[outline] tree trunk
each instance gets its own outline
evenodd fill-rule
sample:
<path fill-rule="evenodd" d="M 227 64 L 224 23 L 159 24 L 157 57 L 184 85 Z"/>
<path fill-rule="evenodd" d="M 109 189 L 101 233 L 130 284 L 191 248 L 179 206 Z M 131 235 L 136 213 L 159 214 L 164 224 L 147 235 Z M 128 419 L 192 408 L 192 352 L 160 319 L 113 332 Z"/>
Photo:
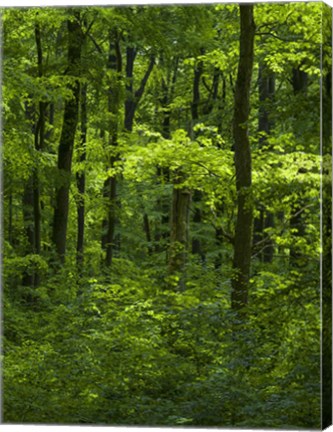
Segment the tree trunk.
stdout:
<path fill-rule="evenodd" d="M 199 61 L 195 68 L 194 73 L 193 83 L 192 90 L 192 100 L 191 107 L 192 121 L 190 133 L 193 140 L 195 138 L 195 134 L 193 129 L 198 120 L 199 116 L 200 92 L 200 82 L 203 72 L 203 65 L 202 61 Z M 202 198 L 202 192 L 195 189 L 193 196 L 194 211 L 193 220 L 194 226 L 198 228 L 200 226 L 202 219 L 202 214 L 201 210 L 200 205 Z M 203 254 L 201 242 L 198 238 L 194 237 L 192 240 L 192 253 L 199 256 L 203 262 L 204 260 L 204 254 Z"/>
<path fill-rule="evenodd" d="M 143 219 L 143 225 L 144 231 L 146 235 L 146 240 L 148 245 L 147 250 L 148 248 L 148 254 L 151 255 L 152 255 L 153 249 L 152 251 L 151 240 L 152 240 L 151 236 L 149 219 L 147 214 L 145 213 L 144 212 Z"/>
<path fill-rule="evenodd" d="M 124 126 L 126 131 L 132 132 L 133 126 L 134 116 L 136 107 L 133 88 L 133 77 L 134 63 L 137 53 L 135 47 L 127 47 L 126 52 L 126 87 L 125 85 L 126 90 L 125 111 Z"/>
<path fill-rule="evenodd" d="M 77 236 L 77 249 L 76 260 L 79 271 L 82 269 L 84 261 L 84 239 L 85 217 L 85 171 L 83 167 L 76 175 L 76 179 L 78 192 L 79 196 L 77 202 L 77 223 L 78 227 Z M 81 112 L 81 144 L 79 160 L 80 162 L 84 163 L 86 159 L 86 149 L 87 127 L 87 84 L 83 84 L 81 91 L 81 98 L 80 102 Z"/>
<path fill-rule="evenodd" d="M 305 232 L 304 214 L 301 210 L 304 206 L 304 201 L 300 195 L 292 205 L 291 209 L 290 228 L 294 230 L 295 241 L 299 237 L 303 236 Z M 294 95 L 296 96 L 303 93 L 305 96 L 307 89 L 307 74 L 298 68 L 293 68 L 292 77 L 292 83 Z M 302 253 L 294 242 L 290 245 L 290 265 L 294 267 L 301 267 L 306 263 L 302 261 Z M 299 174 L 302 174 L 302 167 L 299 171 Z"/>
<path fill-rule="evenodd" d="M 215 243 L 218 250 L 219 251 L 214 261 L 214 266 L 215 270 L 217 270 L 221 271 L 222 269 L 222 260 L 223 256 L 222 252 L 224 240 L 224 231 L 221 226 L 216 226 L 215 229 Z M 224 211 L 224 206 L 222 202 L 219 202 L 216 207 L 216 211 L 218 215 L 222 215 Z"/>
<path fill-rule="evenodd" d="M 236 182 L 237 194 L 237 216 L 235 233 L 233 267 L 234 273 L 232 280 L 231 305 L 233 310 L 238 311 L 242 311 L 246 306 L 248 302 L 248 283 L 249 283 L 252 240 L 253 207 L 252 200 L 252 179 L 251 152 L 248 134 L 248 125 L 250 106 L 250 93 L 254 51 L 254 39 L 255 27 L 253 17 L 253 5 L 248 4 L 240 5 L 240 25 L 241 29 L 240 38 L 240 49 L 237 79 L 235 89 L 235 94 L 233 126 L 233 133 L 235 153 Z"/>
<path fill-rule="evenodd" d="M 189 233 L 189 214 L 191 199 L 191 194 L 189 190 L 184 188 L 178 188 L 177 185 L 181 183 L 183 180 L 181 172 L 177 172 L 174 183 L 172 203 L 171 218 L 170 248 L 169 251 L 169 274 L 179 276 L 178 288 L 184 288 L 185 280 L 185 268 L 187 260 L 187 256 Z"/>
<path fill-rule="evenodd" d="M 192 123 L 190 132 L 193 136 L 193 128 L 195 125 L 199 117 L 200 92 L 200 82 L 203 72 L 203 65 L 202 61 L 199 61 L 195 68 L 194 73 L 192 91 L 191 116 L 192 114 Z"/>
<path fill-rule="evenodd" d="M 166 139 L 171 139 L 171 111 L 169 106 L 173 99 L 175 85 L 176 83 L 178 71 L 179 58 L 177 57 L 173 59 L 173 71 L 168 76 L 167 80 L 162 79 L 162 97 L 160 101 L 163 110 L 162 129 L 162 137 Z M 165 250 L 164 243 L 161 247 L 161 240 L 165 240 L 170 237 L 170 234 L 166 228 L 168 226 L 170 219 L 170 202 L 169 198 L 162 195 L 157 201 L 157 209 L 162 215 L 160 220 L 160 224 L 157 228 L 155 233 L 154 238 L 156 244 L 155 251 L 158 252 Z M 167 168 L 163 168 L 157 167 L 157 175 L 158 179 L 162 179 L 162 184 L 170 182 L 170 170 Z M 163 63 L 163 58 L 160 59 L 161 63 Z"/>
<path fill-rule="evenodd" d="M 134 92 L 133 79 L 134 67 L 134 63 L 137 53 L 136 48 L 132 47 L 127 47 L 126 52 L 126 89 L 125 110 L 124 127 L 126 131 L 130 133 L 133 129 L 133 125 L 135 114 L 137 107 L 143 95 L 146 85 L 154 66 L 155 62 L 155 57 L 151 56 L 147 69 L 141 81 L 139 88 Z M 145 228 L 147 222 L 149 227 L 149 219 L 147 214 L 143 215 L 145 221 L 144 226 Z"/>
<path fill-rule="evenodd" d="M 69 199 L 70 181 L 72 162 L 72 158 L 76 128 L 77 128 L 79 107 L 80 87 L 79 79 L 81 66 L 81 52 L 83 40 L 83 36 L 79 22 L 80 17 L 79 12 L 74 12 L 74 19 L 67 22 L 68 36 L 68 65 L 67 72 L 69 76 L 76 77 L 74 82 L 68 84 L 68 88 L 72 93 L 72 97 L 65 102 L 63 122 L 58 153 L 58 165 L 60 185 L 56 188 L 56 193 L 52 239 L 55 245 L 56 252 L 61 262 L 65 261 L 67 227 L 69 207 Z"/>
<path fill-rule="evenodd" d="M 169 83 L 162 79 L 162 93 L 163 95 L 161 99 L 161 106 L 163 110 L 162 131 L 162 136 L 166 139 L 170 139 L 171 135 L 170 130 L 171 121 L 170 116 L 171 118 L 171 112 L 169 106 L 170 102 L 169 93 Z"/>
<path fill-rule="evenodd" d="M 116 87 L 110 86 L 109 95 L 109 111 L 111 118 L 109 131 L 109 145 L 111 149 L 110 167 L 113 168 L 119 156 L 115 150 L 118 144 L 118 127 L 119 95 L 119 81 L 122 68 L 120 48 L 118 34 L 115 35 L 116 40 L 115 44 L 111 40 L 110 45 L 109 68 L 117 72 Z M 126 83 L 125 87 L 126 91 L 125 105 L 124 128 L 128 133 L 132 132 L 135 113 L 136 109 L 141 98 L 154 65 L 154 59 L 152 56 L 146 72 L 140 83 L 140 86 L 135 92 L 133 84 L 134 63 L 137 52 L 134 47 L 127 47 L 126 52 Z M 115 244 L 115 233 L 117 209 L 120 205 L 116 202 L 117 190 L 117 177 L 114 175 L 105 181 L 103 194 L 108 200 L 108 216 L 103 222 L 103 227 L 102 246 L 106 251 L 106 256 L 105 263 L 108 268 L 112 263 L 113 251 Z M 118 238 L 118 249 L 120 242 Z M 114 35 L 109 37 L 114 38 Z"/>
<path fill-rule="evenodd" d="M 22 206 L 23 210 L 23 218 L 27 241 L 28 243 L 27 254 L 34 254 L 35 250 L 34 221 L 33 220 L 33 207 L 34 201 L 33 186 L 32 175 L 27 182 L 24 190 Z M 27 286 L 34 287 L 34 273 L 32 269 L 28 269 L 28 270 L 24 272 L 22 279 L 22 285 Z"/>
<path fill-rule="evenodd" d="M 140 85 L 134 92 L 133 79 L 134 67 L 134 63 L 136 56 L 137 52 L 134 47 L 127 47 L 126 52 L 126 88 L 125 113 L 124 126 L 126 131 L 132 132 L 135 113 L 138 105 L 143 95 L 145 88 L 154 66 L 155 62 L 155 57 L 151 55 L 149 63 L 145 73 L 141 80 Z"/>
<path fill-rule="evenodd" d="M 29 249 L 26 253 L 36 254 L 40 254 L 41 250 L 41 219 L 40 196 L 39 167 L 37 161 L 30 178 L 27 183 L 25 188 L 23 200 L 24 208 L 24 218 L 26 226 L 26 230 Z M 47 105 L 45 102 L 39 102 L 38 107 L 38 119 L 33 126 L 34 142 L 34 150 L 37 152 L 43 150 L 45 137 L 45 112 Z M 43 78 L 43 60 L 40 25 L 36 22 L 35 27 L 35 39 L 37 51 L 37 63 L 38 77 Z M 37 270 L 30 269 L 28 274 L 24 274 L 22 282 L 24 286 L 33 286 L 35 287 L 39 285 L 39 276 Z M 27 118 L 31 120 L 31 110 L 27 109 Z"/>
<path fill-rule="evenodd" d="M 34 187 L 35 167 L 33 167 L 32 173 L 29 177 L 24 187 L 22 202 L 23 221 L 27 244 L 25 250 L 26 255 L 35 253 L 35 234 L 34 230 L 35 226 L 34 215 L 34 198 L 35 194 Z M 38 138 L 37 124 L 35 120 L 35 114 L 33 106 L 29 104 L 26 104 L 25 109 L 25 114 L 26 120 L 32 124 L 32 132 L 34 135 L 34 145 L 36 148 L 36 141 Z M 22 285 L 32 287 L 34 286 L 34 273 L 31 268 L 24 272 L 22 278 Z"/>
<path fill-rule="evenodd" d="M 110 116 L 109 127 L 109 143 L 108 143 L 110 155 L 109 168 L 114 168 L 115 164 L 119 157 L 117 148 L 118 146 L 118 127 L 120 103 L 120 85 L 122 66 L 119 38 L 117 32 L 110 32 L 109 37 L 109 51 L 108 66 L 109 70 L 113 72 L 112 82 L 110 83 L 108 95 L 108 111 Z M 104 233 L 102 237 L 102 247 L 106 250 L 105 261 L 105 266 L 111 267 L 114 253 L 115 241 L 115 232 L 117 213 L 117 179 L 115 173 L 105 180 L 103 194 L 107 201 L 107 216 L 103 223 Z"/>
<path fill-rule="evenodd" d="M 105 263 L 107 267 L 111 267 L 112 263 L 115 241 L 114 236 L 115 232 L 116 220 L 116 207 L 117 181 L 115 176 L 111 176 L 105 183 L 104 186 L 105 190 L 105 194 L 108 199 L 108 213 L 105 226 L 106 226 L 106 232 L 105 236 L 103 240 L 106 251 Z M 111 165 L 114 165 L 114 158 L 111 159 Z"/>
<path fill-rule="evenodd" d="M 11 191 L 9 193 L 8 212 L 8 241 L 10 245 L 13 245 L 13 195 Z"/>
<path fill-rule="evenodd" d="M 261 148 L 267 144 L 267 138 L 271 132 L 273 126 L 272 121 L 269 116 L 269 107 L 266 105 L 271 102 L 274 96 L 275 88 L 275 78 L 273 74 L 267 70 L 267 69 L 262 63 L 259 67 L 259 76 L 258 80 L 259 86 L 259 108 L 258 131 L 260 133 L 259 140 L 259 148 Z M 274 226 L 274 216 L 263 207 L 265 206 L 260 206 L 259 211 L 259 217 L 255 218 L 254 225 L 254 234 L 253 239 L 254 245 L 263 240 L 265 228 L 266 229 Z M 274 244 L 270 240 L 265 244 L 265 248 L 260 252 L 258 254 L 259 259 L 263 262 L 272 263 L 274 252 Z"/>
<path fill-rule="evenodd" d="M 40 193 L 39 170 L 38 164 L 35 168 L 33 176 L 34 214 L 34 225 L 35 247 L 35 253 L 40 255 L 41 249 L 41 210 Z M 39 152 L 43 151 L 45 146 L 45 118 L 47 106 L 47 103 L 40 101 L 39 104 L 39 116 L 35 134 L 35 150 Z M 37 49 L 38 69 L 38 74 L 39 78 L 43 78 L 43 56 L 41 40 L 41 33 L 39 24 L 36 24 L 35 29 L 35 36 Z M 35 286 L 39 286 L 40 278 L 38 273 L 36 270 L 35 275 Z"/>
<path fill-rule="evenodd" d="M 40 254 L 41 246 L 41 220 L 40 197 L 39 172 L 39 167 L 36 166 L 33 176 L 34 212 L 34 224 L 35 246 L 35 253 Z M 39 102 L 39 117 L 35 135 L 35 150 L 40 151 L 44 149 L 45 125 L 45 114 L 46 104 L 43 102 Z M 43 77 L 43 58 L 41 40 L 41 33 L 39 24 L 35 24 L 35 37 L 37 50 L 38 72 L 39 79 Z M 37 273 L 35 276 L 35 284 L 38 285 L 39 281 L 39 277 Z"/>
<path fill-rule="evenodd" d="M 300 67 L 296 67 L 298 68 L 293 68 L 292 75 L 292 84 L 294 92 L 295 95 L 301 92 L 305 92 L 307 88 L 307 82 L 308 80 L 307 73 L 301 70 Z"/>

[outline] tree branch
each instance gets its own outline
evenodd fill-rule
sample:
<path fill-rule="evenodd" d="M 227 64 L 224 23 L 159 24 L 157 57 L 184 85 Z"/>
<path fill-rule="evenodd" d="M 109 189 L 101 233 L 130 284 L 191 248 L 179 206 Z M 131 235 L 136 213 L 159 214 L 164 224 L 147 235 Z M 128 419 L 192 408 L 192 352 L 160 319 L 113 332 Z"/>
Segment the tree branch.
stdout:
<path fill-rule="evenodd" d="M 255 35 L 258 36 L 263 36 L 265 35 L 273 37 L 284 42 L 291 42 L 300 41 L 303 39 L 298 37 L 297 36 L 289 38 L 285 38 L 281 36 L 279 36 L 271 32 L 256 32 Z"/>
<path fill-rule="evenodd" d="M 101 48 L 90 33 L 88 31 L 87 29 L 87 33 L 86 31 L 85 36 L 89 35 L 88 36 L 91 40 L 99 53 L 102 54 L 103 52 Z"/>
<path fill-rule="evenodd" d="M 151 55 L 149 64 L 146 72 L 144 76 L 141 81 L 140 86 L 136 92 L 135 93 L 135 98 L 137 104 L 140 100 L 142 96 L 147 82 L 155 64 L 155 56 L 153 55 Z"/>

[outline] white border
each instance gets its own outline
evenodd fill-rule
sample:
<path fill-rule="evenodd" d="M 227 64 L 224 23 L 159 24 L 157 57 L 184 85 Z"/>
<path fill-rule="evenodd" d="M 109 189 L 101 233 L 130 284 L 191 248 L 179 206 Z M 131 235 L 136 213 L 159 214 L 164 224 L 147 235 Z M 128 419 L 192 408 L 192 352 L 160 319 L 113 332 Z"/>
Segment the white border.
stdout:
<path fill-rule="evenodd" d="M 267 2 L 266 0 L 259 0 L 255 1 L 251 0 L 242 0 L 238 1 L 232 0 L 42 0 L 44 1 L 36 0 L 2 0 L 0 4 L 0 8 L 6 7 L 23 7 L 46 6 L 76 6 L 105 5 L 131 5 L 135 4 L 144 5 L 149 4 L 153 5 L 174 4 L 181 4 L 224 3 L 258 3 Z M 291 1 L 281 0 L 270 0 L 268 2 L 283 3 L 288 3 Z M 327 0 L 324 2 L 333 7 L 333 0 Z M 309 1 L 309 0 L 292 0 L 292 2 L 300 2 Z M 321 0 L 310 0 L 311 1 L 321 2 Z"/>

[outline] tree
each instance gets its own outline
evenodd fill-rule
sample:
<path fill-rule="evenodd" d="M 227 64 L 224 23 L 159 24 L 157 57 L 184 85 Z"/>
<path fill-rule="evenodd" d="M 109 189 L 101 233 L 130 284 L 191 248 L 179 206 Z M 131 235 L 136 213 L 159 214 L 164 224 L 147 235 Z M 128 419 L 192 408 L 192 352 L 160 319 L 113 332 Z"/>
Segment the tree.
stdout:
<path fill-rule="evenodd" d="M 240 33 L 239 60 L 237 78 L 235 89 L 235 95 L 233 129 L 235 156 L 237 199 L 237 216 L 235 232 L 233 266 L 234 274 L 232 281 L 232 292 L 231 296 L 232 308 L 237 311 L 241 311 L 246 307 L 248 300 L 248 287 L 250 275 L 250 269 L 252 245 L 252 237 L 253 207 L 251 189 L 252 179 L 251 150 L 248 135 L 248 127 L 250 104 L 250 93 L 252 72 L 254 55 L 254 42 L 255 26 L 253 18 L 253 5 L 240 5 Z"/>
<path fill-rule="evenodd" d="M 111 170 L 115 169 L 115 164 L 119 158 L 117 147 L 118 147 L 119 114 L 121 99 L 121 84 L 122 62 L 120 47 L 119 33 L 110 31 L 109 34 L 109 47 L 108 68 L 111 72 L 112 76 L 108 94 L 108 110 L 110 118 L 109 123 L 109 135 L 108 150 L 109 156 L 108 165 Z M 108 212 L 107 217 L 103 222 L 105 233 L 102 238 L 102 245 L 106 250 L 106 255 L 105 262 L 107 267 L 111 267 L 114 247 L 114 237 L 117 214 L 117 178 L 114 173 L 105 180 L 104 185 L 103 195 L 107 200 Z"/>
<path fill-rule="evenodd" d="M 275 89 L 275 76 L 266 68 L 264 64 L 260 64 L 259 69 L 258 81 L 259 99 L 260 104 L 259 109 L 258 129 L 259 135 L 259 147 L 267 146 L 267 151 L 269 151 L 269 145 L 268 141 L 273 127 L 273 122 L 269 114 L 269 106 L 273 101 Z M 274 226 L 274 218 L 271 212 L 267 212 L 260 204 L 259 213 L 259 217 L 255 218 L 254 223 L 254 248 L 258 241 L 261 250 L 258 254 L 260 259 L 264 262 L 272 262 L 274 253 L 274 246 L 271 240 L 266 238 L 265 229 L 270 228 Z"/>
<path fill-rule="evenodd" d="M 180 280 L 176 285 L 184 289 L 185 279 L 185 269 L 187 260 L 189 237 L 189 220 L 191 197 L 191 193 L 188 188 L 180 187 L 184 179 L 181 169 L 175 172 L 174 174 L 172 199 L 170 241 L 169 259 L 168 266 L 170 275 L 175 276 Z"/>
<path fill-rule="evenodd" d="M 61 261 L 65 261 L 67 226 L 68 222 L 70 181 L 72 162 L 72 158 L 76 128 L 77 128 L 79 109 L 80 87 L 80 83 L 78 78 L 80 74 L 81 53 L 83 41 L 83 35 L 80 23 L 80 12 L 76 10 L 68 19 L 67 23 L 68 37 L 68 62 L 67 66 L 68 88 L 72 94 L 65 102 L 64 110 L 63 123 L 58 152 L 59 183 L 56 189 L 56 194 L 53 224 L 53 232 L 52 237 L 58 257 Z"/>
<path fill-rule="evenodd" d="M 76 178 L 78 193 L 79 195 L 77 199 L 77 224 L 78 228 L 77 237 L 77 257 L 76 257 L 78 268 L 82 268 L 84 262 L 83 258 L 84 254 L 84 239 L 85 217 L 85 175 L 84 168 L 80 168 L 82 170 L 76 173 Z M 84 84 L 81 88 L 80 102 L 81 128 L 80 147 L 80 156 L 79 160 L 84 164 L 86 160 L 87 125 L 87 84 Z"/>
<path fill-rule="evenodd" d="M 23 202 L 24 216 L 26 227 L 26 231 L 29 248 L 28 253 L 40 255 L 41 249 L 41 221 L 39 171 L 38 162 L 34 168 L 33 172 L 26 185 L 23 197 Z M 45 111 L 48 104 L 39 100 L 38 105 L 37 120 L 34 119 L 35 115 L 33 106 L 27 104 L 26 114 L 28 121 L 34 123 L 32 130 L 34 137 L 34 148 L 37 154 L 44 149 L 45 129 Z M 38 78 L 43 79 L 43 58 L 40 23 L 36 20 L 34 31 L 37 54 L 37 64 Z M 31 286 L 35 287 L 39 285 L 39 276 L 37 270 L 31 270 L 24 274 L 22 282 L 24 286 Z"/>

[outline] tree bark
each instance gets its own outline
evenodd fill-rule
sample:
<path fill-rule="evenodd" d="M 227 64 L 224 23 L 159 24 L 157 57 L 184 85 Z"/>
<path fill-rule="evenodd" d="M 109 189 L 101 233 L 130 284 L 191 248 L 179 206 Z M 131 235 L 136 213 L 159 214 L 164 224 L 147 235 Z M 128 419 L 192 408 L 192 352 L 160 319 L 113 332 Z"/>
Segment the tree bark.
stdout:
<path fill-rule="evenodd" d="M 297 238 L 303 236 L 305 232 L 305 225 L 303 212 L 301 210 L 304 206 L 304 201 L 300 195 L 292 205 L 291 209 L 290 228 L 295 230 L 293 235 Z M 299 66 L 298 68 L 293 68 L 292 75 L 292 83 L 294 95 L 296 96 L 300 94 L 306 95 L 308 78 L 306 73 L 300 70 Z M 302 267 L 305 263 L 302 259 L 302 253 L 297 246 L 296 247 L 294 241 L 290 248 L 290 265 L 294 267 Z M 300 169 L 298 174 L 302 174 L 302 169 Z"/>
<path fill-rule="evenodd" d="M 135 110 L 136 106 L 134 98 L 133 83 L 133 77 L 134 63 L 137 53 L 135 47 L 127 47 L 126 52 L 126 84 L 125 88 L 126 90 L 125 111 L 124 126 L 126 131 L 132 132 Z"/>
<path fill-rule="evenodd" d="M 67 24 L 68 34 L 68 61 L 67 74 L 72 77 L 76 77 L 75 81 L 68 84 L 68 88 L 72 93 L 72 97 L 65 102 L 63 121 L 58 154 L 59 185 L 56 189 L 56 194 L 54 214 L 52 239 L 54 244 L 57 255 L 61 262 L 65 262 L 66 241 L 69 206 L 69 200 L 70 180 L 72 164 L 72 158 L 76 128 L 77 128 L 79 108 L 80 86 L 79 80 L 81 65 L 81 52 L 83 40 L 83 34 L 79 22 L 80 16 L 79 12 L 75 11 L 73 20 L 68 20 Z"/>
<path fill-rule="evenodd" d="M 78 227 L 77 236 L 77 249 L 76 260 L 78 268 L 81 271 L 84 261 L 84 239 L 85 217 L 85 172 L 83 167 L 76 175 L 76 179 L 78 192 L 79 195 L 77 201 L 77 223 Z M 87 129 L 87 84 L 83 84 L 81 91 L 81 98 L 80 102 L 81 112 L 81 133 L 80 146 L 81 144 L 79 160 L 82 163 L 84 163 L 86 159 L 86 151 Z"/>
<path fill-rule="evenodd" d="M 248 134 L 248 125 L 250 106 L 250 91 L 253 65 L 254 49 L 254 42 L 255 26 L 253 16 L 253 5 L 248 4 L 240 5 L 240 25 L 241 29 L 240 38 L 240 49 L 237 79 L 235 89 L 235 94 L 233 126 L 233 133 L 235 153 L 236 182 L 237 194 L 237 216 L 235 233 L 233 267 L 234 272 L 232 280 L 231 305 L 232 309 L 239 312 L 243 312 L 248 302 L 248 286 L 249 282 L 252 241 L 253 207 L 252 200 L 252 177 L 251 152 Z"/>
<path fill-rule="evenodd" d="M 117 181 L 115 175 L 106 180 L 104 185 L 105 191 L 105 195 L 108 199 L 108 212 L 105 227 L 106 225 L 106 232 L 105 236 L 103 240 L 106 252 L 105 263 L 107 267 L 111 267 L 114 253 L 115 240 L 114 236 L 115 232 L 116 220 L 116 207 L 117 185 Z M 112 160 L 110 165 L 114 165 L 114 160 Z"/>
<path fill-rule="evenodd" d="M 10 245 L 13 245 L 13 195 L 11 191 L 9 193 L 8 212 L 8 241 Z"/>
<path fill-rule="evenodd" d="M 133 86 L 134 63 L 137 53 L 136 48 L 132 47 L 127 47 L 126 52 L 126 89 L 125 110 L 124 127 L 127 132 L 131 133 L 133 129 L 133 124 L 136 110 L 139 103 L 143 95 L 145 88 L 154 66 L 155 62 L 155 58 L 152 54 L 146 71 L 140 82 L 140 86 L 135 91 Z M 147 222 L 149 227 L 149 218 L 147 214 L 143 214 L 144 222 L 144 228 Z M 148 248 L 149 252 L 152 249 Z"/>
<path fill-rule="evenodd" d="M 33 181 L 34 207 L 34 218 L 35 252 L 36 254 L 40 254 L 41 250 L 41 212 L 40 193 L 39 170 L 38 164 L 34 170 Z M 40 152 L 44 150 L 45 144 L 45 114 L 47 106 L 47 103 L 40 101 L 39 104 L 39 116 L 35 134 L 35 150 Z M 39 24 L 37 23 L 35 27 L 35 36 L 37 49 L 38 67 L 38 75 L 41 79 L 43 76 L 43 56 L 41 40 L 41 33 Z M 35 286 L 39 285 L 39 276 L 36 271 L 35 278 Z"/>
<path fill-rule="evenodd" d="M 35 238 L 34 231 L 33 208 L 34 201 L 33 186 L 33 180 L 32 175 L 27 182 L 25 186 L 23 197 L 23 218 L 25 231 L 28 245 L 27 254 L 33 254 L 35 251 Z M 28 269 L 28 270 L 24 272 L 22 279 L 22 285 L 27 286 L 34 287 L 34 273 L 32 269 Z"/>
<path fill-rule="evenodd" d="M 36 254 L 40 254 L 41 250 L 41 219 L 40 196 L 39 167 L 37 161 L 32 172 L 31 176 L 26 185 L 23 199 L 24 211 L 24 216 L 27 238 L 29 246 L 27 253 Z M 38 119 L 34 124 L 32 131 L 34 135 L 34 150 L 37 152 L 43 150 L 45 137 L 45 111 L 48 104 L 40 101 L 38 105 Z M 43 58 L 40 27 L 38 23 L 35 24 L 35 38 L 37 53 L 37 69 L 39 78 L 43 78 Z M 35 287 L 39 285 L 39 275 L 37 270 L 30 269 L 29 273 L 24 274 L 22 282 L 24 286 L 31 286 Z M 31 110 L 27 109 L 27 119 L 32 120 Z"/>
<path fill-rule="evenodd" d="M 176 187 L 183 181 L 181 172 L 177 172 L 174 182 L 171 216 L 171 222 L 170 220 L 171 229 L 170 238 L 169 261 L 168 266 L 170 275 L 175 275 L 179 277 L 178 288 L 184 288 L 185 280 L 185 270 L 187 259 L 189 235 L 189 214 L 191 199 L 191 193 L 188 189 Z"/>
<path fill-rule="evenodd" d="M 120 103 L 120 85 L 122 66 L 119 38 L 118 34 L 114 32 L 110 32 L 109 37 L 109 50 L 108 67 L 115 75 L 109 87 L 108 98 L 108 111 L 110 116 L 109 129 L 109 149 L 110 153 L 109 168 L 114 168 L 115 164 L 119 157 L 117 149 L 118 145 L 118 127 Z M 105 261 L 105 265 L 110 268 L 114 254 L 115 238 L 114 240 L 117 214 L 116 210 L 117 206 L 117 179 L 115 173 L 105 180 L 103 194 L 107 201 L 108 210 L 107 211 L 107 216 L 103 223 L 104 232 L 102 239 L 102 247 L 106 250 Z"/>
<path fill-rule="evenodd" d="M 194 131 L 193 129 L 199 118 L 200 91 L 200 82 L 203 72 L 203 65 L 202 61 L 199 61 L 195 68 L 194 73 L 192 91 L 192 98 L 191 109 L 192 121 L 190 133 L 193 140 L 195 137 Z M 200 206 L 200 203 L 202 199 L 202 191 L 195 190 L 193 194 L 194 212 L 193 218 L 193 222 L 197 228 L 200 226 L 202 219 L 202 214 Z M 203 262 L 204 260 L 204 256 L 200 239 L 194 237 L 192 240 L 192 253 L 199 256 Z"/>
<path fill-rule="evenodd" d="M 162 129 L 162 137 L 166 139 L 171 139 L 171 111 L 169 106 L 173 99 L 175 86 L 178 73 L 179 58 L 175 57 L 172 61 L 173 69 L 168 75 L 167 80 L 162 79 L 162 96 L 160 100 L 161 106 L 163 110 Z M 169 229 L 166 229 L 170 221 L 170 202 L 169 198 L 162 195 L 157 201 L 157 210 L 162 214 L 159 226 L 157 226 L 154 238 L 156 244 L 155 249 L 156 252 L 161 252 L 165 249 L 164 244 L 166 243 L 166 239 L 170 237 Z M 158 179 L 162 179 L 162 183 L 170 181 L 170 170 L 167 168 L 163 168 L 157 167 L 157 175 Z M 163 63 L 163 58 L 161 58 L 159 62 Z M 163 244 L 161 246 L 161 240 L 164 240 Z"/>
<path fill-rule="evenodd" d="M 273 125 L 272 121 L 269 115 L 269 110 L 266 105 L 271 102 L 274 96 L 275 88 L 275 78 L 273 74 L 266 69 L 265 65 L 261 64 L 259 66 L 259 76 L 258 80 L 259 88 L 259 107 L 258 130 L 261 134 L 259 137 L 259 148 L 261 148 L 267 144 L 267 138 L 271 132 Z M 253 240 L 254 244 L 262 240 L 264 236 L 264 230 L 274 226 L 274 216 L 263 207 L 265 206 L 260 206 L 259 211 L 259 217 L 255 218 L 254 225 L 254 233 Z M 273 243 L 270 239 L 266 244 L 266 246 L 258 255 L 259 259 L 263 262 L 269 263 L 272 262 L 274 253 L 274 247 Z"/>
<path fill-rule="evenodd" d="M 194 73 L 192 90 L 192 94 L 191 113 L 192 117 L 191 134 L 193 134 L 193 128 L 199 117 L 200 92 L 200 82 L 203 72 L 203 65 L 202 61 L 199 61 L 197 65 L 195 66 Z"/>
<path fill-rule="evenodd" d="M 155 62 L 155 58 L 152 54 L 146 71 L 137 90 L 134 90 L 133 81 L 134 68 L 134 64 L 137 52 L 134 47 L 127 47 L 126 52 L 126 92 L 127 94 L 125 102 L 125 113 L 124 126 L 126 131 L 132 132 L 135 113 L 138 105 L 143 95 L 145 88 L 154 66 Z"/>
<path fill-rule="evenodd" d="M 148 245 L 147 250 L 148 248 L 148 255 L 152 255 L 153 249 L 152 251 L 151 240 L 152 242 L 150 227 L 149 219 L 147 213 L 144 213 L 143 218 L 143 225 L 144 231 L 146 235 L 146 240 Z"/>

